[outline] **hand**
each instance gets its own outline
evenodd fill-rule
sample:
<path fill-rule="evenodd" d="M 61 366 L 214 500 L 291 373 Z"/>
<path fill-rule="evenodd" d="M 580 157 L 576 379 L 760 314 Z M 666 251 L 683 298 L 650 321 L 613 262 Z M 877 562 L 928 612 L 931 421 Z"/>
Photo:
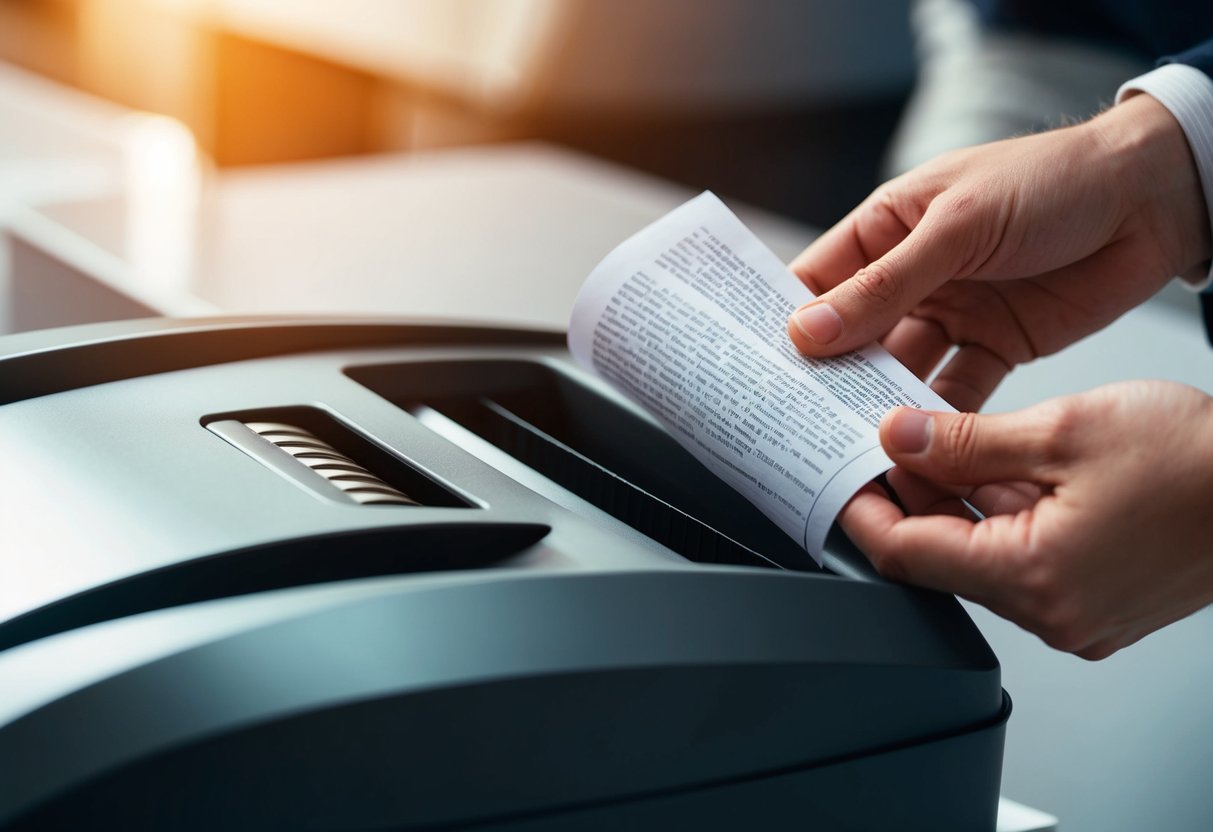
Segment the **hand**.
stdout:
<path fill-rule="evenodd" d="M 961 410 L 977 410 L 1012 367 L 1058 350 L 1100 328 L 1156 292 L 1172 276 L 1194 271 L 1211 256 L 1210 228 L 1195 164 L 1179 124 L 1156 99 L 1139 94 L 1083 125 L 950 153 L 885 184 L 789 265 L 819 298 L 791 316 L 788 333 L 799 350 L 810 356 L 837 355 L 877 339 L 919 377 L 926 378 L 954 345 L 960 348 L 932 383 L 937 393 Z"/>
<path fill-rule="evenodd" d="M 1016 413 L 993 415 L 927 413 L 908 408 L 893 409 L 881 423 L 881 442 L 897 466 L 887 475 L 908 515 L 874 483 L 862 490 L 839 515 L 843 528 L 885 576 L 963 596 L 1026 628 L 1054 647 L 1091 659 L 1099 659 L 1213 602 L 1213 399 L 1192 388 L 1169 382 L 1127 382 L 1044 403 Z M 976 519 L 961 498 L 986 516 Z"/>

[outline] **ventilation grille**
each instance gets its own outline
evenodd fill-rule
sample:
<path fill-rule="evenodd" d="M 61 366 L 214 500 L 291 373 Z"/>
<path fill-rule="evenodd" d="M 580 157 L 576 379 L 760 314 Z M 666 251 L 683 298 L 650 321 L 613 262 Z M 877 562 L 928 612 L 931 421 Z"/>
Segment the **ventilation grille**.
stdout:
<path fill-rule="evenodd" d="M 402 507 L 442 507 L 467 508 L 473 505 L 407 459 L 369 439 L 350 426 L 315 408 L 305 407 L 287 407 L 207 417 L 203 423 L 207 429 L 293 483 L 325 499 L 347 505 Z"/>
<path fill-rule="evenodd" d="M 279 422 L 246 422 L 244 426 L 287 453 L 322 477 L 352 500 L 362 505 L 402 505 L 417 506 L 422 504 L 382 479 L 309 431 L 295 425 Z"/>

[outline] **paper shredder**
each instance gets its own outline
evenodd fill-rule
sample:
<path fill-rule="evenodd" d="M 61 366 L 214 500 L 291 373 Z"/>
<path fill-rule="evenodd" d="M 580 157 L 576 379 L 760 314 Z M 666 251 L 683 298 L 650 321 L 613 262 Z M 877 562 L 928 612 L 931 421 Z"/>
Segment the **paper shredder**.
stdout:
<path fill-rule="evenodd" d="M 122 321 L 0 338 L 0 828 L 524 830 L 655 829 L 994 829 L 1008 701 L 995 657 L 956 599 L 882 581 L 836 532 L 824 568 L 698 463 L 638 409 L 570 363 L 561 334 L 385 321 L 234 319 Z"/>

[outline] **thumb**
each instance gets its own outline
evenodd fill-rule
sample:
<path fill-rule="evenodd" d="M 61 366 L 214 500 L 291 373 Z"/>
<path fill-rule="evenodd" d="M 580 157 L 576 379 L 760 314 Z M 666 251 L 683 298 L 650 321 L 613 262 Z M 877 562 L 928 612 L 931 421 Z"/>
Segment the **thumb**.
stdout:
<path fill-rule="evenodd" d="M 1056 461 L 1052 459 L 1052 444 L 1047 423 L 1034 409 L 1004 414 L 983 415 L 972 413 L 929 412 L 900 406 L 889 412 L 880 423 L 880 439 L 883 447 L 897 466 L 936 482 L 958 485 L 980 485 L 1007 481 L 1050 482 L 1053 478 L 1050 472 Z"/>
<path fill-rule="evenodd" d="M 793 313 L 788 322 L 788 334 L 800 353 L 811 356 L 832 356 L 862 347 L 878 339 L 942 284 L 957 276 L 973 258 L 967 256 L 973 234 L 966 230 L 964 213 L 948 211 L 940 206 L 941 199 L 931 204 L 923 218 L 901 242 L 879 258 Z"/>

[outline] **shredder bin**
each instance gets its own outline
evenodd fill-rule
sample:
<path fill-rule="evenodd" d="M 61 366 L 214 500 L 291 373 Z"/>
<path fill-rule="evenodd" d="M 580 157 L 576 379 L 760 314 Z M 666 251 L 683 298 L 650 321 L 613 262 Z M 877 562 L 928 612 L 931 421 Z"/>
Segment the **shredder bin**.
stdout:
<path fill-rule="evenodd" d="M 570 363 L 561 334 L 399 322 L 305 319 L 158 319 L 52 330 L 0 338 L 0 444 L 9 463 L 0 475 L 5 543 L 0 556 L 0 829 L 112 828 L 147 829 L 994 829 L 1008 701 L 995 657 L 956 599 L 882 581 L 837 531 L 830 537 L 824 569 L 663 433 L 651 418 Z"/>

